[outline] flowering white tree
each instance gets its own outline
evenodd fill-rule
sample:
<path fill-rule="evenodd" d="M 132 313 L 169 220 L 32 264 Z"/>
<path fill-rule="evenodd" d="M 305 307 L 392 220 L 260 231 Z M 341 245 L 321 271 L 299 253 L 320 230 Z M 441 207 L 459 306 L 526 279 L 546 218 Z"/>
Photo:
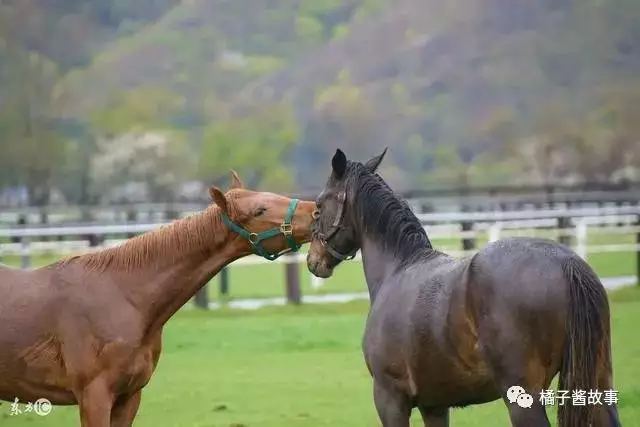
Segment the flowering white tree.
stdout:
<path fill-rule="evenodd" d="M 153 200 L 163 200 L 172 199 L 178 187 L 183 181 L 192 161 L 186 148 L 181 138 L 166 133 L 146 132 L 139 131 L 126 133 L 111 139 L 101 138 L 97 141 L 99 153 L 92 159 L 91 170 L 91 176 L 94 188 L 102 194 L 113 195 L 113 188 L 120 189 L 133 186 L 144 188 L 145 195 L 138 196 L 147 197 Z"/>

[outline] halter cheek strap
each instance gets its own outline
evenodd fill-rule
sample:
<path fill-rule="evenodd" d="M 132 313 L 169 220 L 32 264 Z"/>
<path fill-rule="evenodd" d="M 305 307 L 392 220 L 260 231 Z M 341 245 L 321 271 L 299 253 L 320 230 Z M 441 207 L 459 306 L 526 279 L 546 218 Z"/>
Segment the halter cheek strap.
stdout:
<path fill-rule="evenodd" d="M 329 242 L 336 234 L 341 229 L 343 229 L 342 222 L 344 214 L 344 207 L 346 199 L 346 193 L 339 193 L 339 202 L 338 211 L 332 225 L 332 228 L 328 234 L 321 239 L 321 243 L 332 256 L 341 261 L 353 259 L 357 253 L 357 249 L 352 250 L 346 254 L 341 253 L 331 246 Z"/>
<path fill-rule="evenodd" d="M 295 252 L 299 250 L 301 246 L 295 240 L 293 236 L 292 220 L 299 201 L 298 199 L 292 199 L 290 203 L 284 219 L 280 226 L 275 228 L 258 233 L 253 233 L 248 231 L 234 223 L 226 214 L 222 213 L 222 219 L 225 225 L 242 237 L 248 240 L 252 246 L 254 253 L 268 260 L 272 261 L 289 252 Z M 262 245 L 263 241 L 281 234 L 284 236 L 289 248 L 278 253 L 272 254 L 268 253 Z"/>
<path fill-rule="evenodd" d="M 349 260 L 353 259 L 356 255 L 357 254 L 357 250 L 353 250 L 347 254 L 343 254 L 334 249 L 334 248 L 325 241 L 322 241 L 323 245 L 325 248 L 332 256 L 341 261 Z"/>

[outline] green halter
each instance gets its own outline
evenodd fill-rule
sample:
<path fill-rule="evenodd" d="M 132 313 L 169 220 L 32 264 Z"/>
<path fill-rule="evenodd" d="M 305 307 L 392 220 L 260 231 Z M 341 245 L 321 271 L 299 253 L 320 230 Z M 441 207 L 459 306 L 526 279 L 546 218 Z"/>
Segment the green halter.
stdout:
<path fill-rule="evenodd" d="M 290 203 L 284 219 L 280 227 L 275 228 L 259 233 L 252 233 L 247 231 L 233 222 L 226 214 L 222 213 L 222 220 L 227 226 L 239 235 L 247 239 L 251 244 L 255 253 L 268 260 L 274 260 L 286 253 L 299 251 L 300 247 L 293 237 L 292 226 L 291 222 L 295 211 L 299 201 L 298 199 L 292 199 Z M 276 236 L 283 233 L 290 249 L 274 254 L 270 254 L 264 250 L 260 242 Z"/>

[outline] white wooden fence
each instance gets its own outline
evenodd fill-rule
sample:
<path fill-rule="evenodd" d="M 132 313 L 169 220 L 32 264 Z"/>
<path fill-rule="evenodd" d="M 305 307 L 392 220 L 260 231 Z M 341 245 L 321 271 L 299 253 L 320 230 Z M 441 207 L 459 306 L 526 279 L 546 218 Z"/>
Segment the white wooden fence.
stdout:
<path fill-rule="evenodd" d="M 561 236 L 574 236 L 573 247 L 579 255 L 586 259 L 590 253 L 613 252 L 640 252 L 638 236 L 635 243 L 607 244 L 595 245 L 589 243 L 589 237 L 597 233 L 640 236 L 640 206 L 625 206 L 620 207 L 494 212 L 465 212 L 419 214 L 418 217 L 425 226 L 431 240 L 436 241 L 443 239 L 474 239 L 483 238 L 490 242 L 495 241 L 507 235 L 534 235 L 544 229 L 547 234 L 557 238 Z M 156 228 L 167 223 L 150 223 L 146 224 L 126 224 L 14 228 L 0 229 L 0 238 L 21 238 L 21 243 L 0 243 L 0 257 L 8 255 L 18 255 L 22 257 L 24 266 L 29 265 L 31 256 L 47 254 L 66 255 L 98 250 L 124 243 L 124 239 L 106 239 L 103 245 L 91 248 L 88 242 L 84 240 L 39 241 L 40 237 L 61 237 L 95 235 L 125 235 L 131 233 L 142 233 Z M 271 262 L 256 256 L 249 256 L 233 262 L 233 265 L 252 265 Z M 278 263 L 298 263 L 306 261 L 306 254 L 300 253 L 294 256 L 281 257 L 274 262 Z M 571 218 L 572 228 L 558 228 L 559 218 Z M 456 256 L 463 256 L 475 251 L 450 250 L 447 247 L 446 252 Z M 473 228 L 468 231 L 461 231 L 460 226 L 463 222 L 473 223 Z M 323 280 L 312 276 L 312 286 L 317 287 L 322 286 Z M 356 260 L 361 259 L 358 253 Z"/>

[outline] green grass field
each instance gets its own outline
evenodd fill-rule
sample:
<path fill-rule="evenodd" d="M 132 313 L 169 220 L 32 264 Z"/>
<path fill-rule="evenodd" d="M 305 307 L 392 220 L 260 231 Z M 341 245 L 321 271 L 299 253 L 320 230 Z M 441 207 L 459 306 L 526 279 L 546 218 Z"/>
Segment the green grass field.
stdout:
<path fill-rule="evenodd" d="M 183 309 L 166 326 L 164 350 L 158 369 L 146 390 L 135 426 L 198 427 L 264 427 L 379 426 L 371 396 L 371 381 L 362 359 L 360 344 L 368 303 L 363 301 L 346 304 L 266 308 L 255 311 L 219 310 L 207 312 Z M 611 293 L 615 381 L 615 387 L 619 392 L 621 417 L 624 425 L 640 425 L 640 341 L 634 338 L 640 319 L 640 287 L 632 287 Z M 251 297 L 282 296 L 284 292 L 284 265 L 267 264 L 255 266 L 230 266 L 231 297 Z M 315 290 L 310 287 L 310 276 L 304 265 L 299 266 L 304 294 L 358 291 L 366 290 L 360 262 L 343 263 L 321 289 Z M 77 407 L 57 407 L 47 418 L 31 414 L 10 416 L 10 404 L 0 405 L 0 427 L 57 427 L 78 425 Z M 500 401 L 490 404 L 454 411 L 452 424 L 457 427 L 509 425 L 506 409 Z M 636 254 L 632 252 L 589 254 L 589 261 L 600 275 L 608 277 L 636 274 Z M 592 234 L 589 245 L 635 243 L 635 235 Z M 435 246 L 444 251 L 460 248 L 460 241 L 436 240 Z M 58 255 L 34 257 L 33 266 L 43 265 L 55 261 Z M 209 286 L 212 299 L 217 298 L 217 278 Z M 19 257 L 4 257 L 3 262 L 19 266 Z M 414 414 L 415 426 L 421 425 L 418 414 Z M 479 246 L 485 245 L 487 239 L 480 239 Z M 555 411 L 549 408 L 550 417 Z"/>
<path fill-rule="evenodd" d="M 379 426 L 371 396 L 371 381 L 362 359 L 360 344 L 368 303 L 363 301 L 339 305 L 267 308 L 252 312 L 225 310 L 206 312 L 191 310 L 178 313 L 168 324 L 165 331 L 164 351 L 155 375 L 145 390 L 141 409 L 134 425 L 138 427 L 316 427 L 327 426 L 354 427 Z M 622 425 L 640 426 L 640 342 L 637 338 L 637 326 L 640 322 L 640 286 L 611 292 L 615 388 L 618 392 Z M 10 404 L 0 405 L 0 424 L 4 427 L 65 427 L 78 425 L 76 407 L 56 407 L 46 418 L 32 414 L 10 415 Z M 459 427 L 509 426 L 506 409 L 500 401 L 489 404 L 454 410 L 451 425 Z M 416 412 L 412 426 L 421 425 Z M 548 408 L 549 416 L 555 416 L 554 408 Z"/>

